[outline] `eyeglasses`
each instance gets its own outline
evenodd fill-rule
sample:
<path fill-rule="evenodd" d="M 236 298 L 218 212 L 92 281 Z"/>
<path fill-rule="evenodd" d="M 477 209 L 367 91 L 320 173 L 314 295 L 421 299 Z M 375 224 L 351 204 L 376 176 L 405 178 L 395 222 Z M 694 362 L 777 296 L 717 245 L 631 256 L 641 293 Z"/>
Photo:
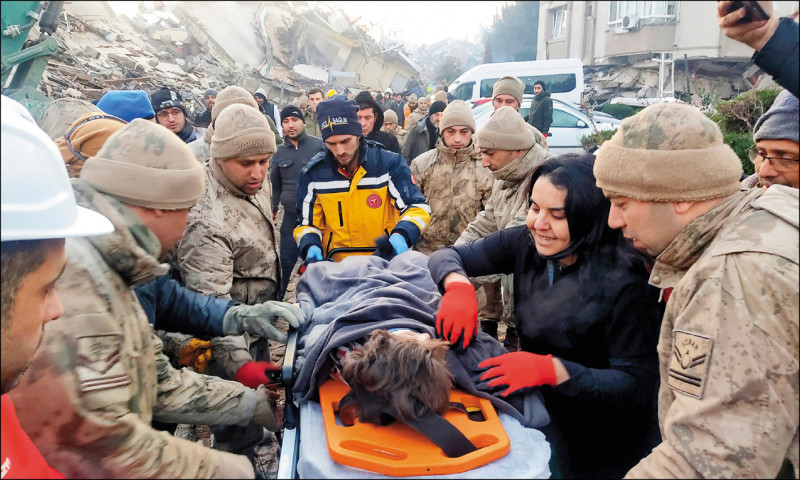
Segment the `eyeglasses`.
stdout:
<path fill-rule="evenodd" d="M 180 108 L 176 107 L 166 108 L 159 111 L 156 116 L 161 119 L 165 119 L 171 116 L 177 117 L 184 112 Z"/>
<path fill-rule="evenodd" d="M 98 119 L 107 119 L 119 121 L 124 124 L 129 123 L 119 118 L 111 115 L 104 115 L 100 114 L 91 116 L 85 119 L 70 129 L 64 136 L 67 146 L 76 158 L 69 161 L 67 165 L 74 163 L 79 160 L 86 161 L 86 158 L 77 150 L 73 147 L 70 138 L 77 128 L 90 121 Z"/>
<path fill-rule="evenodd" d="M 766 159 L 775 171 L 782 172 L 787 171 L 798 166 L 799 159 L 794 159 L 768 156 L 758 150 L 756 146 L 752 146 L 747 151 L 749 160 L 758 168 Z"/>

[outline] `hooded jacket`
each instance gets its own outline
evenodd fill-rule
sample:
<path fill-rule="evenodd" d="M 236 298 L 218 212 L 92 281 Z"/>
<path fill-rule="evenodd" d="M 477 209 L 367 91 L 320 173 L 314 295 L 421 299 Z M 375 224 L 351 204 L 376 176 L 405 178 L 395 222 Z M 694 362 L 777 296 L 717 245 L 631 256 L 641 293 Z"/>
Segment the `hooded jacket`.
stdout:
<path fill-rule="evenodd" d="M 520 188 L 532 170 L 549 158 L 556 157 L 536 143 L 525 154 L 502 168 L 491 173 L 495 179 L 490 197 L 486 203 L 484 208 L 462 233 L 454 245 L 460 245 L 478 239 L 505 228 L 524 224 L 527 212 L 527 201 L 525 192 Z"/>
<path fill-rule="evenodd" d="M 355 97 L 356 104 L 365 103 L 370 104 L 375 116 L 375 121 L 372 129 L 366 138 L 381 144 L 388 150 L 398 154 L 401 153 L 400 145 L 395 136 L 387 132 L 381 130 L 384 120 L 384 115 L 383 111 L 378 104 L 367 91 L 363 91 Z"/>
<path fill-rule="evenodd" d="M 553 103 L 549 91 L 543 90 L 539 95 L 535 95 L 533 99 L 530 112 L 526 121 L 533 126 L 543 134 L 547 134 L 552 123 L 553 117 Z"/>
<path fill-rule="evenodd" d="M 161 247 L 155 235 L 126 207 L 111 197 L 100 193 L 80 179 L 73 179 L 73 187 L 78 204 L 103 214 L 115 225 L 115 231 L 105 236 L 66 239 L 67 264 L 58 286 L 65 313 L 60 320 L 46 325 L 41 346 L 32 367 L 35 375 L 24 375 L 19 386 L 10 392 L 22 424 L 48 462 L 70 478 L 159 478 L 202 478 L 225 477 L 234 473 L 225 465 L 238 464 L 248 467 L 246 458 L 207 448 L 153 429 L 150 421 L 210 424 L 246 424 L 253 416 L 257 402 L 255 392 L 237 383 L 199 374 L 186 369 L 175 370 L 162 352 L 162 341 L 155 336 L 133 288 L 166 273 L 167 267 L 156 259 Z"/>
<path fill-rule="evenodd" d="M 421 154 L 411 162 L 410 169 L 420 189 L 431 207 L 431 220 L 415 249 L 427 255 L 431 254 L 439 248 L 454 244 L 468 224 L 482 211 L 491 194 L 494 180 L 488 170 L 482 167 L 480 150 L 472 143 L 465 148 L 455 149 L 448 147 L 443 143 L 443 139 L 439 138 L 434 149 Z"/>

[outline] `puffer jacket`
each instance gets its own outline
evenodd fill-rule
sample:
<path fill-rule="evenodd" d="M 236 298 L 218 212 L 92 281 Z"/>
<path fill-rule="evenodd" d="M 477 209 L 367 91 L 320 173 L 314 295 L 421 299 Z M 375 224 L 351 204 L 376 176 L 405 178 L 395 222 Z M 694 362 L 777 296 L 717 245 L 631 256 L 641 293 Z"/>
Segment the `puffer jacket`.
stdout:
<path fill-rule="evenodd" d="M 462 149 L 454 149 L 446 146 L 440 137 L 434 149 L 420 155 L 412 161 L 410 168 L 418 186 L 427 200 L 431 208 L 431 221 L 414 249 L 429 255 L 441 247 L 453 245 L 467 226 L 483 209 L 491 194 L 494 180 L 489 171 L 481 166 L 481 155 L 474 143 Z"/>

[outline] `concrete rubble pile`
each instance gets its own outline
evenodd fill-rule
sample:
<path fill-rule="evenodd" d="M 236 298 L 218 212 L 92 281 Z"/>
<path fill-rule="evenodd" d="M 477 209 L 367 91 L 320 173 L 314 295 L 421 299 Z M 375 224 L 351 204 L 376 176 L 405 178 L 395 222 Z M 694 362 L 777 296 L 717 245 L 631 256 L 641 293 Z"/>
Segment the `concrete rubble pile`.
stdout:
<path fill-rule="evenodd" d="M 359 83 L 359 72 L 335 72 L 337 57 L 358 51 L 375 56 L 379 51 L 377 43 L 343 13 L 324 4 L 312 7 L 310 2 L 176 2 L 170 12 L 159 9 L 145 10 L 141 1 L 136 15 L 116 15 L 106 2 L 66 2 L 55 36 L 59 44 L 59 52 L 51 57 L 39 88 L 51 99 L 71 97 L 93 101 L 111 89 L 143 89 L 149 93 L 165 85 L 180 91 L 191 115 L 204 111 L 202 92 L 209 88 L 221 89 L 233 83 L 251 91 L 263 88 L 270 99 L 282 104 L 291 102 L 300 90 L 318 86 L 325 88 L 342 88 L 334 74 L 342 76 L 348 86 L 363 89 L 369 86 Z M 310 78 L 298 72 L 298 65 L 323 72 L 318 78 Z M 389 58 L 398 52 L 388 52 L 380 56 Z M 328 41 L 319 41 L 323 33 Z M 338 58 L 339 67 L 346 62 Z"/>
<path fill-rule="evenodd" d="M 754 87 L 764 88 L 774 84 L 769 77 L 748 62 L 722 61 L 714 59 L 688 59 L 689 88 L 687 92 L 687 71 L 683 59 L 676 59 L 674 67 L 674 95 L 677 99 L 685 93 L 691 93 L 692 103 L 698 104 L 706 97 L 713 95 L 715 100 L 731 98 Z M 659 96 L 659 64 L 651 59 L 644 59 L 631 64 L 621 65 L 596 65 L 584 67 L 585 81 L 587 88 L 587 100 L 594 104 L 602 104 L 613 98 L 655 98 Z M 670 86 L 668 81 L 664 87 Z"/>

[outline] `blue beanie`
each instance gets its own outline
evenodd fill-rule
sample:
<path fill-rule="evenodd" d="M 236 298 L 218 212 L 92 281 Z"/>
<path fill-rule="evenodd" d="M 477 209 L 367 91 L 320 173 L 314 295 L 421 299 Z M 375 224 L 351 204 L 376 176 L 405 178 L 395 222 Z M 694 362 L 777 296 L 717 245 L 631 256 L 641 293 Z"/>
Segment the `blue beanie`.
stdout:
<path fill-rule="evenodd" d="M 97 106 L 104 112 L 122 119 L 129 122 L 137 118 L 150 119 L 156 116 L 146 92 L 142 90 L 114 90 L 108 92 L 98 101 Z"/>
<path fill-rule="evenodd" d="M 353 100 L 349 100 L 345 95 L 337 94 L 330 97 L 326 100 L 319 103 L 316 110 L 318 124 L 323 141 L 333 135 L 349 135 L 362 136 L 362 128 L 357 115 L 359 108 Z"/>
<path fill-rule="evenodd" d="M 800 102 L 798 102 L 798 98 L 787 90 L 783 90 L 776 98 L 770 108 L 757 121 L 754 128 L 754 140 L 757 142 L 761 140 L 788 140 L 798 143 L 798 132 L 800 129 Z"/>

